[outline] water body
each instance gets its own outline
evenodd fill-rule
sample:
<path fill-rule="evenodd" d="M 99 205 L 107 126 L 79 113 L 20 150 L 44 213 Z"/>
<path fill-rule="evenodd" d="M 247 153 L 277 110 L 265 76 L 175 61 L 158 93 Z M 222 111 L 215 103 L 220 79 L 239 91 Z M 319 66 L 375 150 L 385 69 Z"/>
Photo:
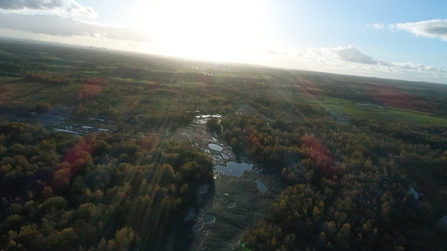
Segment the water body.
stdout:
<path fill-rule="evenodd" d="M 228 203 L 227 207 L 229 208 L 233 208 L 237 205 L 236 204 L 235 202 L 232 202 Z"/>
<path fill-rule="evenodd" d="M 227 166 L 217 165 L 215 166 L 216 170 L 220 172 L 225 175 L 230 176 L 236 176 L 238 177 L 242 175 L 244 171 L 248 170 L 246 171 L 252 170 L 253 165 L 251 164 L 243 163 L 239 163 L 232 161 L 231 161 L 227 163 Z"/>
<path fill-rule="evenodd" d="M 221 151 L 223 148 L 220 146 L 216 144 L 211 143 L 207 146 L 211 149 L 217 151 Z"/>
<path fill-rule="evenodd" d="M 263 193 L 264 193 L 268 190 L 267 189 L 264 183 L 263 184 L 260 180 L 256 180 L 258 190 L 262 192 Z"/>
<path fill-rule="evenodd" d="M 223 153 L 221 153 L 222 157 L 226 160 L 229 159 L 229 156 Z"/>
<path fill-rule="evenodd" d="M 420 199 L 418 198 L 422 196 L 425 194 L 419 193 L 419 192 L 415 190 L 413 186 L 411 186 L 410 189 L 410 191 L 413 195 L 415 199 Z"/>
<path fill-rule="evenodd" d="M 190 208 L 187 214 L 184 219 L 185 223 L 186 222 L 192 221 L 194 218 L 198 217 L 197 216 L 195 212 L 194 208 Z"/>
<path fill-rule="evenodd" d="M 198 231 L 202 230 L 202 229 L 204 225 L 205 224 L 200 223 L 195 225 L 194 225 L 191 230 L 194 232 L 198 232 Z"/>
<path fill-rule="evenodd" d="M 205 215 L 203 219 L 204 224 L 209 224 L 215 222 L 216 218 L 215 216 L 211 215 L 207 214 L 209 215 Z"/>

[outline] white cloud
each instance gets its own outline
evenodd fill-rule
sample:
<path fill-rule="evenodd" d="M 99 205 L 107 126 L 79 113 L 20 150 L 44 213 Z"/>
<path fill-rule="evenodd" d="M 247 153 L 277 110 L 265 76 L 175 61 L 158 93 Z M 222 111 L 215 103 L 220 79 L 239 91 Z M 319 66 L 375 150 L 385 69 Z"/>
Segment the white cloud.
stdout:
<path fill-rule="evenodd" d="M 103 38 L 118 40 L 124 40 L 140 42 L 145 42 L 150 40 L 148 34 L 142 31 L 130 28 L 96 24 L 79 21 L 72 18 L 67 18 L 51 15 L 26 15 L 14 13 L 0 13 L 0 28 L 24 31 L 36 34 L 44 34 L 52 36 L 81 36 Z"/>
<path fill-rule="evenodd" d="M 91 17 L 96 17 L 97 13 L 90 7 L 85 7 L 73 0 L 0 0 L 0 8 L 9 12 L 24 13 L 40 13 L 55 14 L 63 16 L 74 16 L 83 15 Z"/>
<path fill-rule="evenodd" d="M 341 47 L 341 46 L 335 49 L 327 49 L 336 55 L 342 60 L 352 62 L 367 64 L 374 64 L 378 63 L 374 61 L 371 57 L 364 54 L 359 51 L 354 45 L 350 45 L 349 47 Z"/>
<path fill-rule="evenodd" d="M 371 76 L 386 78 L 390 78 L 447 83 L 447 71 L 442 69 L 437 68 L 430 66 L 408 62 L 390 62 L 380 59 L 376 59 L 363 53 L 354 45 L 346 47 L 340 46 L 336 48 L 308 48 L 304 51 L 291 50 L 283 52 L 277 51 L 277 55 L 281 55 L 281 58 L 276 58 L 276 66 L 337 73 L 352 75 Z M 276 56 L 270 54 L 271 57 Z"/>
<path fill-rule="evenodd" d="M 368 24 L 368 26 L 378 30 L 383 29 L 384 29 L 385 25 L 386 24 L 383 23 L 379 24 Z"/>
<path fill-rule="evenodd" d="M 414 34 L 418 36 L 423 36 L 433 38 L 437 37 L 443 39 L 441 40 L 447 41 L 447 19 L 438 19 L 436 20 L 431 20 L 418 22 L 408 23 L 398 23 L 395 27 L 399 29 L 407 31 Z"/>
<path fill-rule="evenodd" d="M 266 53 L 275 54 L 276 54 L 275 50 L 274 50 L 271 48 L 266 48 L 265 51 Z"/>

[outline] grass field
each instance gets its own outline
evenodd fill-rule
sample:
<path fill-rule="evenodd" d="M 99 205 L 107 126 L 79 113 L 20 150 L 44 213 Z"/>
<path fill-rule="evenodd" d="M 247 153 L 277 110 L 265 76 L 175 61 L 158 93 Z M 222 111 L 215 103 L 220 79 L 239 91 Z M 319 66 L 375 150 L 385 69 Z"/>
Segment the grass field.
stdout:
<path fill-rule="evenodd" d="M 373 119 L 391 122 L 401 122 L 421 124 L 426 124 L 442 126 L 447 126 L 447 119 L 436 117 L 431 116 L 429 113 L 416 111 L 406 110 L 391 107 L 376 105 L 366 104 L 370 106 L 365 106 L 349 101 L 341 99 L 331 98 L 325 98 L 320 104 L 329 111 L 335 111 L 335 112 L 348 114 L 353 116 L 365 119 Z"/>

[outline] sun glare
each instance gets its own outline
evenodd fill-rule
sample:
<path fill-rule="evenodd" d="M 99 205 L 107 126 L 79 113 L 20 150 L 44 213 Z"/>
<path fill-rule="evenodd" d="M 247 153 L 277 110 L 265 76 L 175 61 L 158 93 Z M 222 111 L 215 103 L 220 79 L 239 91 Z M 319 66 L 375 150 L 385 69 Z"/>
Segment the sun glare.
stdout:
<path fill-rule="evenodd" d="M 242 60 L 255 50 L 262 48 L 265 41 L 262 16 L 262 7 L 259 2 L 254 0 L 242 1 L 229 0 L 225 1 L 193 0 L 194 1 L 169 0 L 167 1 L 156 1 L 147 4 L 147 15 L 141 25 L 152 34 L 152 43 L 160 53 L 186 57 L 215 60 L 224 60 L 238 61 Z"/>

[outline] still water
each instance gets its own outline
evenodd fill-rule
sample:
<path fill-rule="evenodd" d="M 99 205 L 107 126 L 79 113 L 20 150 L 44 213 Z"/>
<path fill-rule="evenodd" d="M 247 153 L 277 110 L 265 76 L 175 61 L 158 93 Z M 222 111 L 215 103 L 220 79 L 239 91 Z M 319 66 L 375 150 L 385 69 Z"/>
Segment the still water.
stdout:
<path fill-rule="evenodd" d="M 248 170 L 246 171 L 252 170 L 253 165 L 251 164 L 243 163 L 239 163 L 232 161 L 226 163 L 226 166 L 218 165 L 215 166 L 216 170 L 220 172 L 225 175 L 232 176 L 236 176 L 238 177 L 242 175 L 244 171 Z"/>

